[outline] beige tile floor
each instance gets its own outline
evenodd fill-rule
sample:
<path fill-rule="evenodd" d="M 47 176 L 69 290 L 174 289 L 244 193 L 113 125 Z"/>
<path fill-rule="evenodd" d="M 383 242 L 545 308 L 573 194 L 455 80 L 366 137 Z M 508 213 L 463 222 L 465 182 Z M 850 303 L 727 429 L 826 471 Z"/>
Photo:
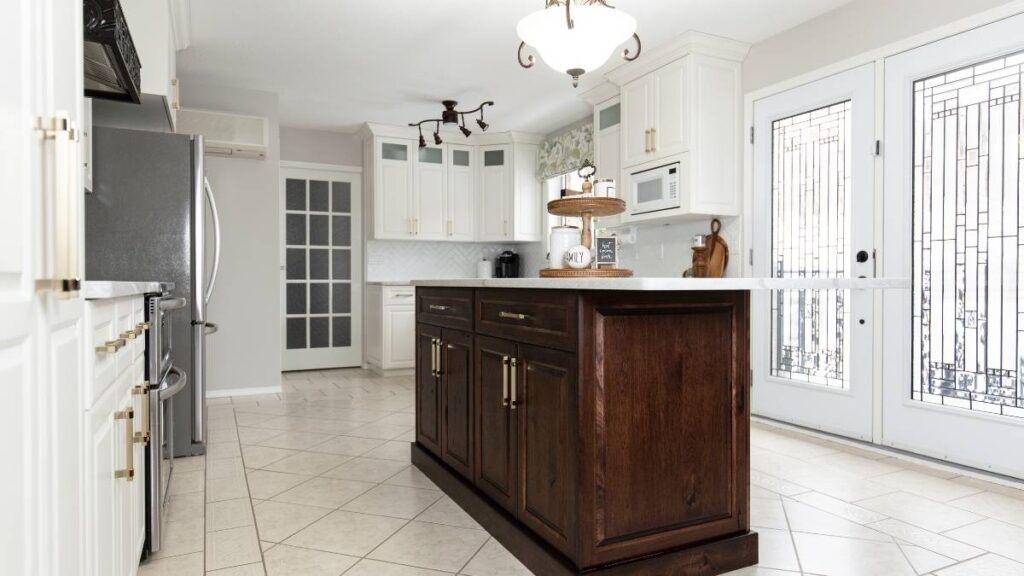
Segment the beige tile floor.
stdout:
<path fill-rule="evenodd" d="M 140 576 L 292 576 L 443 576 L 517 576 L 532 574 L 409 463 L 409 443 L 413 438 L 414 397 L 412 377 L 383 378 L 357 369 L 286 374 L 281 395 L 219 399 L 210 403 L 208 455 L 177 461 L 162 551 L 143 565 Z M 752 433 L 752 524 L 760 536 L 760 565 L 734 575 L 939 576 L 1024 576 L 1024 484 L 1016 487 L 974 479 L 957 470 L 862 449 L 757 422 Z"/>

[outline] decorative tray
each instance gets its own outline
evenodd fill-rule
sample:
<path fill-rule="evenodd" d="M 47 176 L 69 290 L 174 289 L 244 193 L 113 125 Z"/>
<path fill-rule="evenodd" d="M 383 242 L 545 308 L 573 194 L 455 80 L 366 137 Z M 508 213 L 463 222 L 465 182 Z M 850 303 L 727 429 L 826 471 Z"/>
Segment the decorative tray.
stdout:
<path fill-rule="evenodd" d="M 548 212 L 553 215 L 565 217 L 578 217 L 585 213 L 595 217 L 604 217 L 616 215 L 625 211 L 626 207 L 625 201 L 619 198 L 599 197 L 568 197 L 550 201 L 547 206 Z"/>
<path fill-rule="evenodd" d="M 549 268 L 540 270 L 540 277 L 545 278 L 576 278 L 593 277 L 616 278 L 625 278 L 633 276 L 633 270 L 615 268 L 593 269 L 551 269 Z"/>

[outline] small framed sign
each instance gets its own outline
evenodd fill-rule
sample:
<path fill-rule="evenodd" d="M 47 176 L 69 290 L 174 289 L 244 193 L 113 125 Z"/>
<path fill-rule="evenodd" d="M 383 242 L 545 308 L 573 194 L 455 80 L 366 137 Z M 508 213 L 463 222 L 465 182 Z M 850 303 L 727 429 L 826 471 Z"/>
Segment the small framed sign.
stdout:
<path fill-rule="evenodd" d="M 599 237 L 595 238 L 594 250 L 595 254 L 595 260 L 598 267 L 615 267 L 618 263 L 618 259 L 617 246 L 618 248 L 617 238 L 613 236 Z"/>

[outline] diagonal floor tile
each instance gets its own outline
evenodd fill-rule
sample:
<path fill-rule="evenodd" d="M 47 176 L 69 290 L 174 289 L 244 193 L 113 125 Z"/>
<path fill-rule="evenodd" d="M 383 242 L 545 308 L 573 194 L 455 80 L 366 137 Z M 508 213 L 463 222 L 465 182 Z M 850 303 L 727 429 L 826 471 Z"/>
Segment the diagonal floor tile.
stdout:
<path fill-rule="evenodd" d="M 263 468 L 265 470 L 307 475 L 319 475 L 349 460 L 351 457 L 326 453 L 308 452 L 299 452 L 299 453 L 286 457 Z"/>
<path fill-rule="evenodd" d="M 318 452 L 322 452 L 346 456 L 362 456 L 374 449 L 383 445 L 385 441 L 381 440 L 351 437 L 347 436 L 339 436 L 310 447 L 308 451 Z"/>
<path fill-rule="evenodd" d="M 309 480 L 314 476 L 293 474 L 263 470 L 248 470 L 247 476 L 252 498 L 264 500 L 270 499 Z"/>
<path fill-rule="evenodd" d="M 442 493 L 434 490 L 428 490 L 399 486 L 381 484 L 344 505 L 342 509 L 347 511 L 409 519 L 411 520 L 441 498 Z"/>
<path fill-rule="evenodd" d="M 532 576 L 533 572 L 528 569 L 497 541 L 490 538 L 460 573 L 469 576 Z"/>
<path fill-rule="evenodd" d="M 861 576 L 874 575 L 897 576 L 916 576 L 917 572 L 911 566 L 901 550 L 896 544 L 813 534 L 794 533 L 794 539 L 802 568 L 807 573 L 835 576 Z"/>
<path fill-rule="evenodd" d="M 277 545 L 264 554 L 267 576 L 338 576 L 357 563 L 359 558 L 310 549 L 297 548 L 285 545 Z"/>
<path fill-rule="evenodd" d="M 255 527 L 250 526 L 208 533 L 206 539 L 206 565 L 208 571 L 260 562 L 261 554 Z"/>
<path fill-rule="evenodd" d="M 206 530 L 209 532 L 254 525 L 251 499 L 247 498 L 228 500 L 207 504 L 206 515 Z"/>
<path fill-rule="evenodd" d="M 823 535 L 827 535 L 878 541 L 885 542 L 892 542 L 892 538 L 886 534 L 793 500 L 783 500 L 782 505 L 784 506 L 789 523 L 789 528 L 794 532 L 800 532 Z"/>
<path fill-rule="evenodd" d="M 1024 576 L 1024 564 L 1020 563 L 992 554 L 988 554 L 948 568 L 938 570 L 934 573 L 940 576 Z"/>
<path fill-rule="evenodd" d="M 909 543 L 948 557 L 961 561 L 983 554 L 982 550 L 942 535 L 931 532 L 895 519 L 888 519 L 868 525 L 872 528 L 890 535 L 900 541 Z"/>
<path fill-rule="evenodd" d="M 405 463 L 395 461 L 364 458 L 358 457 L 347 461 L 333 469 L 323 473 L 322 475 L 328 477 L 377 483 L 382 482 L 408 467 Z"/>
<path fill-rule="evenodd" d="M 945 532 L 944 535 L 949 537 L 1003 556 L 1018 562 L 1024 562 L 1024 528 L 1012 525 L 994 519 L 986 519 L 980 522 Z"/>
<path fill-rule="evenodd" d="M 254 506 L 255 518 L 261 540 L 274 543 L 281 542 L 316 521 L 330 513 L 331 509 L 272 501 L 263 501 Z"/>
<path fill-rule="evenodd" d="M 901 520 L 933 532 L 942 532 L 981 520 L 981 516 L 941 503 L 919 496 L 903 492 L 898 492 L 855 502 L 859 506 Z"/>
<path fill-rule="evenodd" d="M 467 529 L 412 521 L 368 555 L 369 558 L 442 571 L 457 572 L 468 563 L 489 537 L 487 533 L 479 530 Z"/>
<path fill-rule="evenodd" d="M 406 524 L 404 520 L 339 511 L 335 511 L 315 522 L 284 541 L 288 545 L 354 556 L 365 556 Z"/>
<path fill-rule="evenodd" d="M 375 484 L 362 482 L 321 477 L 316 477 L 276 496 L 272 499 L 277 501 L 333 508 L 338 508 L 373 488 Z"/>
<path fill-rule="evenodd" d="M 246 468 L 262 468 L 297 452 L 298 451 L 271 447 L 252 445 L 244 445 L 242 448 L 242 457 Z"/>
<path fill-rule="evenodd" d="M 466 528 L 481 529 L 483 528 L 467 513 L 452 500 L 448 496 L 444 496 L 415 518 L 418 521 Z"/>

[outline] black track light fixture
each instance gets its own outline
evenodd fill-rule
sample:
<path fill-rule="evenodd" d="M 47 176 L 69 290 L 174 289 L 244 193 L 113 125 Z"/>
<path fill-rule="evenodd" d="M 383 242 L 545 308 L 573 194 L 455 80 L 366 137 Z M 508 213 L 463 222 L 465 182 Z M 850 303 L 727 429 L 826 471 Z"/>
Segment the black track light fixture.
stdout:
<path fill-rule="evenodd" d="M 463 135 L 468 138 L 473 132 L 466 127 L 465 120 L 465 116 L 480 112 L 480 118 L 476 120 L 482 131 L 487 131 L 489 126 L 483 119 L 483 111 L 485 107 L 494 105 L 494 101 L 486 101 L 482 103 L 476 109 L 465 111 L 460 111 L 456 110 L 457 102 L 452 100 L 446 100 L 442 102 L 444 109 L 439 119 L 428 119 L 415 123 L 410 123 L 409 126 L 419 127 L 420 136 L 420 147 L 425 147 L 426 143 L 422 131 L 423 124 L 435 123 L 434 142 L 438 145 L 443 143 L 440 133 L 440 128 L 442 124 L 457 124 Z"/>

